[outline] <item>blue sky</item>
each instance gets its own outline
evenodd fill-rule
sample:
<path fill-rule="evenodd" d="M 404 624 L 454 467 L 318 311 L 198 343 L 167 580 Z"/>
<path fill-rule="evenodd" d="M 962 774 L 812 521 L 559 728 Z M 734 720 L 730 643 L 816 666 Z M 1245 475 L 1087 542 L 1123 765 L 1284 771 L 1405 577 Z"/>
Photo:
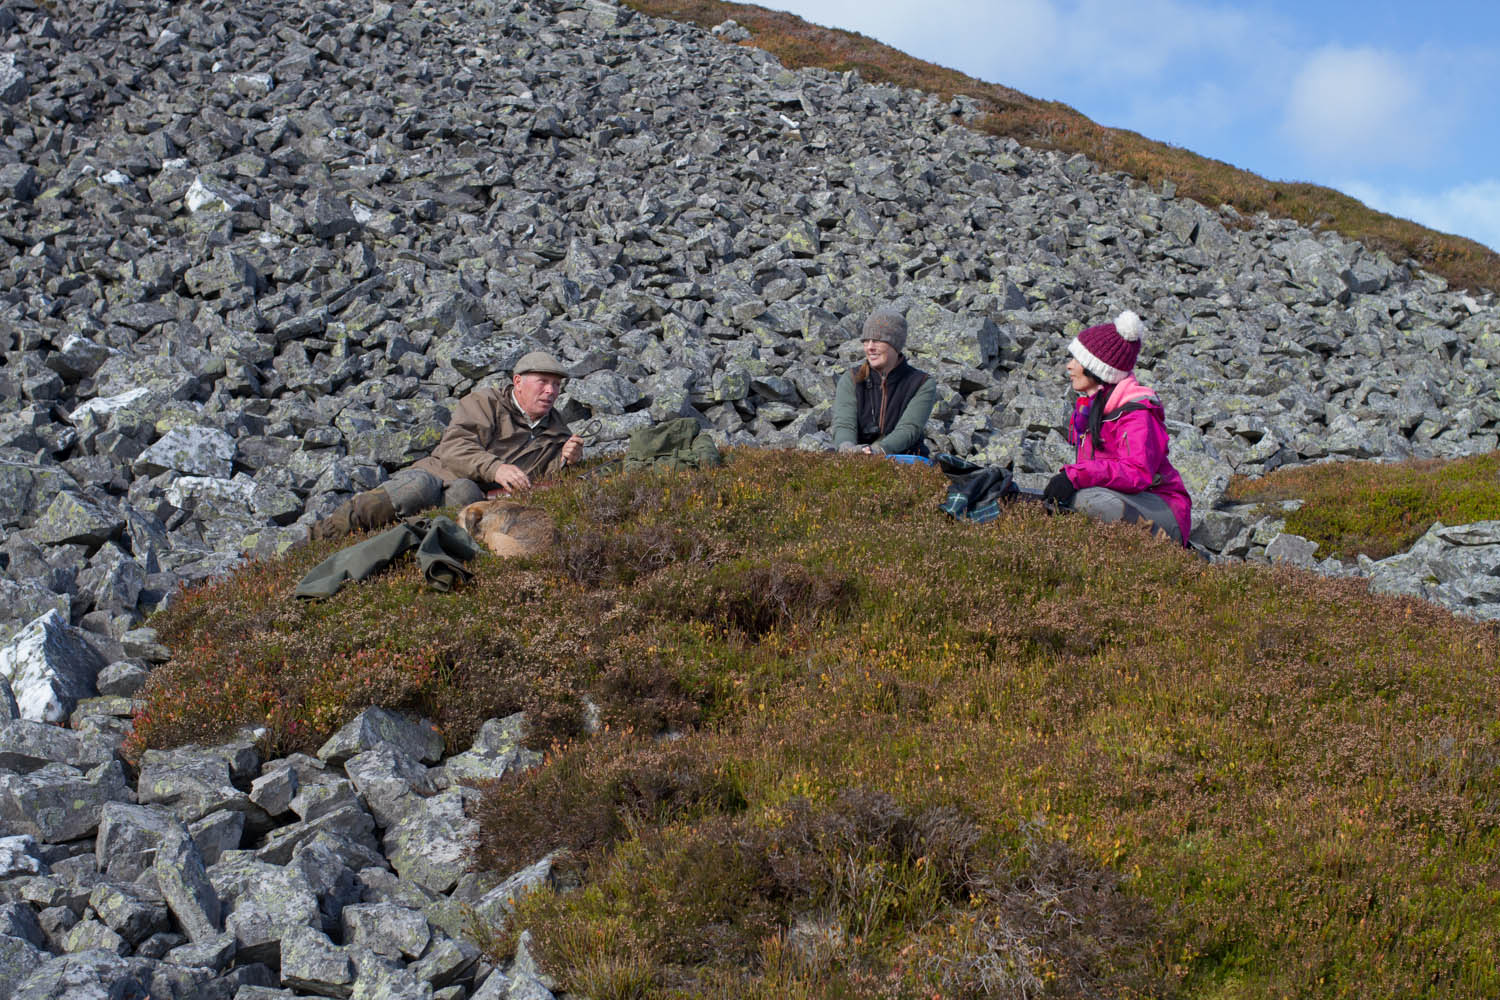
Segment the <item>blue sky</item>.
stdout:
<path fill-rule="evenodd" d="M 1102 124 L 1131 129 L 1279 180 L 1312 181 L 1346 191 L 1376 208 L 1500 248 L 1500 3 L 1273 0 L 1227 4 L 1165 0 L 762 0 L 820 24 L 862 32 L 918 57 L 1042 98 L 1065 102 Z"/>

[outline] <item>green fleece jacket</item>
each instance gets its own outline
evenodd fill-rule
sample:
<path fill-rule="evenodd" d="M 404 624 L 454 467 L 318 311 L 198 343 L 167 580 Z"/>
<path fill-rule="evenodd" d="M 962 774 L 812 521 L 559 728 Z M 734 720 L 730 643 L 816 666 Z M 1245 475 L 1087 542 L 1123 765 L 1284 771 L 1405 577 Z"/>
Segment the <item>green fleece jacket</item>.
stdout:
<path fill-rule="evenodd" d="M 885 454 L 913 454 L 924 439 L 926 425 L 935 405 L 937 386 L 936 379 L 929 376 L 923 381 L 891 430 L 871 444 Z M 837 381 L 832 413 L 832 430 L 835 446 L 858 443 L 858 409 L 857 394 L 851 373 L 845 372 Z"/>

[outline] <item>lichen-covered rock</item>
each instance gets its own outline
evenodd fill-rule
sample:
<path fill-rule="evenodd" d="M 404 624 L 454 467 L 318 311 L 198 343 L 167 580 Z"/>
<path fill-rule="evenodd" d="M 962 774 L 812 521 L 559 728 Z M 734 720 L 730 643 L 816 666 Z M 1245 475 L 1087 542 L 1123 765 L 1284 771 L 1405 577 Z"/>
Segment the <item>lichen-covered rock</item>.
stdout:
<path fill-rule="evenodd" d="M 320 929 L 321 923 L 317 897 L 303 875 L 294 869 L 267 864 L 243 855 L 223 859 L 207 871 L 209 878 L 221 901 L 225 930 L 234 934 L 242 961 L 279 964 L 281 938 L 297 926 Z"/>
<path fill-rule="evenodd" d="M 125 520 L 118 510 L 97 497 L 68 491 L 57 493 L 37 520 L 32 530 L 34 537 L 40 542 L 51 545 L 74 544 L 97 546 L 119 535 L 125 527 Z"/>
<path fill-rule="evenodd" d="M 478 782 L 498 779 L 511 772 L 525 770 L 538 765 L 542 759 L 539 753 L 524 748 L 521 744 L 525 731 L 525 719 L 523 714 L 518 713 L 503 719 L 489 719 L 482 724 L 469 751 L 449 757 L 444 763 L 443 770 L 449 782 L 471 784 Z"/>
<path fill-rule="evenodd" d="M 12 1000 L 113 1000 L 126 997 L 145 997 L 150 995 L 153 965 L 148 959 L 124 958 L 110 950 L 95 949 L 73 954 L 61 955 L 44 961 L 19 983 L 12 995 Z"/>
<path fill-rule="evenodd" d="M 505 926 L 518 901 L 526 895 L 546 885 L 551 876 L 552 858 L 548 856 L 520 871 L 512 874 L 494 888 L 483 894 L 474 905 L 474 911 L 490 925 L 497 928 Z"/>
<path fill-rule="evenodd" d="M 20 834 L 0 837 L 0 881 L 23 875 L 43 874 L 49 869 L 42 857 L 39 845 L 35 837 L 28 834 Z"/>
<path fill-rule="evenodd" d="M 393 744 L 386 743 L 351 757 L 344 763 L 346 773 L 380 827 L 390 827 L 424 799 L 436 791 L 427 767 Z"/>
<path fill-rule="evenodd" d="M 414 759 L 427 763 L 437 763 L 443 753 L 443 737 L 428 720 L 413 719 L 378 707 L 372 707 L 365 710 L 326 741 L 316 755 L 327 764 L 342 765 L 352 756 L 373 749 L 382 743 L 392 744 Z"/>
<path fill-rule="evenodd" d="M 164 839 L 175 835 L 181 828 L 180 822 L 162 807 L 141 805 L 125 802 L 109 802 L 101 809 L 95 843 L 95 854 L 101 871 L 112 880 L 133 881 L 153 866 L 157 848 Z"/>
<path fill-rule="evenodd" d="M 220 755 L 197 749 L 186 748 L 172 751 L 148 750 L 141 755 L 137 800 L 143 805 L 159 804 L 165 806 L 182 822 L 191 823 L 213 812 L 225 809 L 245 811 L 251 808 L 249 796 L 234 784 L 229 763 Z"/>
<path fill-rule="evenodd" d="M 283 984 L 295 990 L 326 996 L 346 996 L 351 992 L 355 977 L 354 965 L 347 948 L 335 945 L 323 931 L 308 927 L 298 926 L 289 930 L 281 945 L 281 977 Z"/>
<path fill-rule="evenodd" d="M 0 818 L 10 830 L 50 843 L 58 843 L 88 836 L 97 829 L 104 806 L 112 802 L 131 802 L 133 794 L 120 762 L 113 760 L 85 772 L 63 764 L 49 764 L 27 774 L 0 773 Z"/>
<path fill-rule="evenodd" d="M 465 869 L 468 844 L 477 833 L 477 821 L 471 817 L 478 802 L 478 792 L 465 786 L 456 786 L 424 800 L 419 808 L 412 810 L 386 831 L 383 841 L 384 850 L 392 866 L 400 876 L 439 894 L 450 890 Z"/>
<path fill-rule="evenodd" d="M 22 719 L 0 727 L 0 770 L 26 773 L 55 762 L 86 770 L 114 759 L 114 742 L 106 738 L 79 733 L 43 723 Z"/>
<path fill-rule="evenodd" d="M 13 997 L 17 989 L 29 976 L 50 959 L 47 951 L 28 941 L 10 935 L 0 934 L 0 996 Z"/>
<path fill-rule="evenodd" d="M 133 885 L 107 881 L 95 886 L 89 897 L 89 905 L 102 923 L 118 935 L 132 948 L 150 935 L 168 930 L 168 911 L 164 902 L 147 898 Z"/>
<path fill-rule="evenodd" d="M 107 662 L 89 641 L 69 625 L 56 610 L 50 610 L 15 635 L 0 651 L 0 673 L 9 683 L 23 718 L 39 722 L 60 723 L 67 719 L 78 699 L 94 696 L 96 677 Z"/>
<path fill-rule="evenodd" d="M 217 891 L 209 879 L 202 854 L 186 829 L 181 829 L 162 839 L 156 850 L 152 868 L 158 886 L 177 923 L 192 942 L 202 942 L 215 939 L 221 931 L 221 905 Z"/>
<path fill-rule="evenodd" d="M 173 428 L 144 451 L 135 461 L 133 468 L 138 474 L 149 476 L 170 470 L 189 476 L 199 476 L 226 479 L 232 475 L 236 448 L 234 438 L 218 428 L 198 426 Z"/>

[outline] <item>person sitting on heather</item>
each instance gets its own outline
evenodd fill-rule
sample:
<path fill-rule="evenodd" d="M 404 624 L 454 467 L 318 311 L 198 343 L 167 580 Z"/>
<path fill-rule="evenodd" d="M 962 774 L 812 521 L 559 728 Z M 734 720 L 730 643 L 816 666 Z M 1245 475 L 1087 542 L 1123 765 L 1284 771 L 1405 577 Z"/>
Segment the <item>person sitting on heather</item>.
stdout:
<path fill-rule="evenodd" d="M 543 351 L 532 351 L 516 362 L 510 386 L 480 388 L 461 399 L 433 454 L 394 474 L 386 483 L 351 498 L 310 530 L 312 539 L 338 538 L 355 531 L 369 531 L 442 504 L 459 508 L 482 499 L 489 493 L 529 489 L 536 480 L 550 478 L 583 458 L 583 438 L 570 434 L 566 423 L 553 408 L 567 371 L 557 359 Z"/>
<path fill-rule="evenodd" d="M 1191 500 L 1180 475 L 1168 460 L 1168 439 L 1163 408 L 1154 391 L 1140 384 L 1132 373 L 1140 348 L 1145 325 L 1133 311 L 1124 311 L 1114 322 L 1087 328 L 1071 342 L 1066 370 L 1076 396 L 1068 436 L 1076 450 L 1076 459 L 1053 476 L 1044 490 L 1046 498 L 1104 521 L 1147 522 L 1186 547 L 1191 529 Z"/>
<path fill-rule="evenodd" d="M 833 445 L 840 451 L 861 451 L 872 454 L 909 454 L 926 456 L 925 429 L 936 400 L 936 381 L 908 363 L 903 353 L 907 338 L 907 326 L 903 316 L 892 309 L 878 309 L 867 318 L 861 334 L 866 362 L 841 376 L 837 383 L 832 414 Z"/>

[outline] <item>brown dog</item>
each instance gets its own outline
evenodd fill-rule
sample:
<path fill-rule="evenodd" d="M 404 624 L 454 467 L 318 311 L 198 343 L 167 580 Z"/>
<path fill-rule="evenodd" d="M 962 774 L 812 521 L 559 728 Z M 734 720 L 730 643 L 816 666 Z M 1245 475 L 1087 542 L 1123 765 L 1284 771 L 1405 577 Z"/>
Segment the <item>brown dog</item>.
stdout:
<path fill-rule="evenodd" d="M 545 551 L 557 541 L 557 533 L 552 517 L 542 509 L 506 499 L 495 499 L 475 502 L 465 507 L 458 515 L 458 523 L 464 530 L 498 556 L 505 557 L 528 556 Z"/>

